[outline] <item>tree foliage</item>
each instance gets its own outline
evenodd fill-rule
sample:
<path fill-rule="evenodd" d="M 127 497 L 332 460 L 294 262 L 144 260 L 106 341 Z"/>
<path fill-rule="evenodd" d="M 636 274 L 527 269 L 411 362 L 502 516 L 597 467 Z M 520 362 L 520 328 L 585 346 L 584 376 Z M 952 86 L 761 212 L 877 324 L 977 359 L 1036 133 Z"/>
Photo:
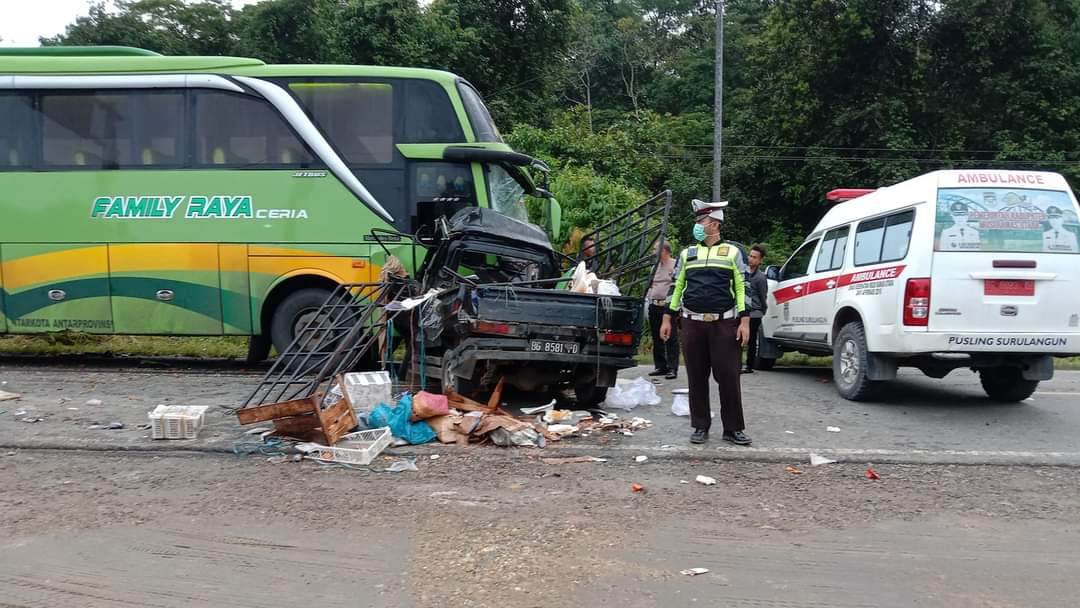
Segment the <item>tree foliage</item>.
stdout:
<path fill-rule="evenodd" d="M 988 167 L 1056 170 L 1080 184 L 1080 0 L 728 0 L 725 21 L 725 146 L 723 152 L 723 192 L 732 202 L 726 230 L 733 239 L 771 244 L 776 262 L 824 212 L 823 193 L 835 187 L 885 185 L 939 168 Z M 480 89 L 513 147 L 548 160 L 554 168 L 552 188 L 564 204 L 569 225 L 583 229 L 664 188 L 672 188 L 676 199 L 675 231 L 682 242 L 689 238 L 688 200 L 711 193 L 715 3 L 707 0 L 336 0 L 266 0 L 237 11 L 225 0 L 116 0 L 114 11 L 97 4 L 48 44 L 128 44 L 171 54 L 244 54 L 275 62 L 340 62 L 441 68 L 462 75 Z"/>

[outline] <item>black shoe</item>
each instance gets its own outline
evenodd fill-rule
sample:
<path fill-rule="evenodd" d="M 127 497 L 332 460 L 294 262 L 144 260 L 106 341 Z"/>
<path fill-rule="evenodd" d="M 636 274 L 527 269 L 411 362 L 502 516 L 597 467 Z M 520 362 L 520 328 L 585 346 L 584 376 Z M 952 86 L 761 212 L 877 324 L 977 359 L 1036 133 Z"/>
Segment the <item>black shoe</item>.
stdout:
<path fill-rule="evenodd" d="M 665 378 L 668 380 L 672 380 L 677 379 L 677 372 L 670 372 L 666 373 Z"/>
<path fill-rule="evenodd" d="M 754 373 L 753 369 L 749 367 L 744 367 L 741 371 L 742 374 L 747 374 Z"/>
<path fill-rule="evenodd" d="M 657 369 L 653 371 L 648 373 L 647 375 L 651 377 L 663 376 L 669 373 L 665 370 L 664 370 Z"/>
<path fill-rule="evenodd" d="M 696 444 L 702 444 L 706 442 L 708 438 L 708 430 L 695 429 L 691 435 L 690 442 Z"/>
<path fill-rule="evenodd" d="M 737 431 L 729 432 L 725 431 L 722 436 L 722 439 L 737 445 L 746 446 L 751 445 L 752 441 L 743 431 Z"/>

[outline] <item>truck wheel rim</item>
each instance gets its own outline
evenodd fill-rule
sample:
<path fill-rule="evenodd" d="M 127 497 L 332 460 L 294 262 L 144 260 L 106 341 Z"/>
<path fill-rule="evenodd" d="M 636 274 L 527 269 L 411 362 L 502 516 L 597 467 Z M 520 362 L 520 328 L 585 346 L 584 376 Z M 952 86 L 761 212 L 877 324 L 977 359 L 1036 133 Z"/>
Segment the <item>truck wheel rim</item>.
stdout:
<path fill-rule="evenodd" d="M 850 385 L 854 383 L 858 376 L 859 372 L 859 363 L 857 346 L 853 340 L 846 340 L 842 346 L 840 356 L 840 376 L 845 385 Z"/>

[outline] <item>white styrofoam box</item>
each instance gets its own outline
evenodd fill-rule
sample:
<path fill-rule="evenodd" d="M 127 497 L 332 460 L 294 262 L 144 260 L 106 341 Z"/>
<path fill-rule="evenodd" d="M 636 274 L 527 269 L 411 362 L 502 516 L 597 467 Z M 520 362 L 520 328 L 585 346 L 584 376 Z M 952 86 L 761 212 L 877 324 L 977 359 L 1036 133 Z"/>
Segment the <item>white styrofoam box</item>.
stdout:
<path fill-rule="evenodd" d="M 388 371 L 379 371 L 375 372 L 354 372 L 343 374 L 343 380 L 344 388 L 348 402 L 353 407 L 354 411 L 367 411 L 382 403 L 393 404 L 392 393 L 392 382 Z"/>
<path fill-rule="evenodd" d="M 148 416 L 151 422 L 152 439 L 194 439 L 205 422 L 205 413 L 209 406 L 158 405 Z"/>

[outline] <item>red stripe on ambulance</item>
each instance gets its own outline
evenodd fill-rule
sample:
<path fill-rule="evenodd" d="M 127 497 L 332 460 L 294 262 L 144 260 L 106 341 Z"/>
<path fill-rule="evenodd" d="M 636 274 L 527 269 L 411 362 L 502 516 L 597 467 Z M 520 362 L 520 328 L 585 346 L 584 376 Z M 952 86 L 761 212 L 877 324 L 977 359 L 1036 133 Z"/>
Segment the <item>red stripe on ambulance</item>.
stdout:
<path fill-rule="evenodd" d="M 850 285 L 874 281 L 894 279 L 898 278 L 906 266 L 900 265 L 890 267 L 867 270 L 813 280 L 779 289 L 774 292 L 775 301 L 780 304 L 815 293 L 826 291 Z"/>

